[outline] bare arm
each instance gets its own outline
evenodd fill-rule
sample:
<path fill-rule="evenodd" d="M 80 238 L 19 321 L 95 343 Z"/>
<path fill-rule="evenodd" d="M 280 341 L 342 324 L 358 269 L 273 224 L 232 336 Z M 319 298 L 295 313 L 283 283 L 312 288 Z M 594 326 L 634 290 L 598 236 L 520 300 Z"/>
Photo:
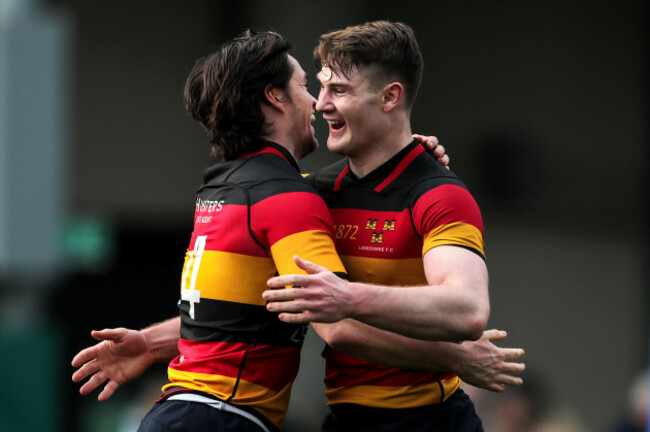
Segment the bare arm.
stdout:
<path fill-rule="evenodd" d="M 503 391 L 509 386 L 517 386 L 522 384 L 522 379 L 517 375 L 523 372 L 525 365 L 515 361 L 524 355 L 524 350 L 520 348 L 501 348 L 492 342 L 504 339 L 507 335 L 505 331 L 493 330 L 486 331 L 479 340 L 459 343 L 416 340 L 374 328 L 350 319 L 346 319 L 333 324 L 311 323 L 319 335 L 331 346 L 368 362 L 407 369 L 439 373 L 455 372 L 463 381 L 474 386 L 493 391 Z"/>
<path fill-rule="evenodd" d="M 105 401 L 109 399 L 119 386 L 138 377 L 153 363 L 159 361 L 169 361 L 178 354 L 177 346 L 180 335 L 180 317 L 176 317 L 149 327 L 140 331 L 121 328 L 92 331 L 91 335 L 100 342 L 79 352 L 72 360 L 72 366 L 78 368 L 72 376 L 72 380 L 78 383 L 89 377 L 88 381 L 82 385 L 79 392 L 83 395 L 89 394 L 105 382 L 108 381 L 98 396 L 98 401 Z"/>
<path fill-rule="evenodd" d="M 345 318 L 352 318 L 372 326 L 417 339 L 457 341 L 479 339 L 489 318 L 488 273 L 483 259 L 469 250 L 453 246 L 438 246 L 427 251 L 423 257 L 425 272 L 429 286 L 393 287 L 347 282 L 325 269 L 295 256 L 297 265 L 306 271 L 308 275 L 283 275 L 268 280 L 269 287 L 299 286 L 300 288 L 264 291 L 264 298 L 268 301 L 267 310 L 280 313 L 279 318 L 287 323 L 335 322 Z"/>

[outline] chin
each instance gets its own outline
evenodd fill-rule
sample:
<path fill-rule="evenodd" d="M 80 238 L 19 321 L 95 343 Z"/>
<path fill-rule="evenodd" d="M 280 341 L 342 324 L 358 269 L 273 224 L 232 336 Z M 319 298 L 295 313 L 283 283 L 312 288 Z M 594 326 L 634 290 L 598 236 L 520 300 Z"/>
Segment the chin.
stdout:
<path fill-rule="evenodd" d="M 327 142 L 327 147 L 329 151 L 342 155 L 346 154 L 344 143 L 343 143 L 339 140 L 329 138 Z"/>

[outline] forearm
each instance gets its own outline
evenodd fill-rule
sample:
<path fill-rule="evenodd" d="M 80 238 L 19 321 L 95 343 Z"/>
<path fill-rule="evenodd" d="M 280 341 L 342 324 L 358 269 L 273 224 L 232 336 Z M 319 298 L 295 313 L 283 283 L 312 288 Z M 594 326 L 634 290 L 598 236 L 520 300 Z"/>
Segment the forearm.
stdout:
<path fill-rule="evenodd" d="M 178 341 L 180 337 L 180 317 L 176 317 L 153 325 L 141 330 L 147 341 L 148 346 L 154 357 L 154 361 L 159 362 L 169 361 L 178 355 Z"/>
<path fill-rule="evenodd" d="M 428 251 L 423 257 L 424 269 L 428 285 L 416 287 L 389 287 L 358 283 L 352 285 L 349 291 L 351 312 L 348 316 L 370 325 L 418 339 L 454 341 L 479 339 L 489 319 L 488 277 L 487 268 L 483 259 L 474 253 L 462 248 L 451 246 L 439 246 Z"/>
<path fill-rule="evenodd" d="M 482 296 L 479 289 L 447 285 L 408 287 L 390 287 L 358 283 L 354 283 L 351 290 L 354 294 L 354 300 L 351 304 L 349 316 L 368 325 L 416 339 L 446 341 L 473 340 L 479 338 L 486 324 L 489 313 L 489 302 L 486 295 Z"/>
<path fill-rule="evenodd" d="M 416 339 L 445 341 L 474 340 L 480 337 L 489 317 L 488 278 L 485 262 L 477 255 L 462 248 L 439 246 L 428 251 L 423 258 L 426 281 L 424 286 L 383 286 L 364 283 L 352 283 L 338 277 L 331 272 L 310 262 L 294 257 L 300 268 L 309 270 L 307 275 L 296 274 L 276 276 L 268 281 L 269 290 L 263 293 L 269 311 L 278 313 L 282 321 L 295 324 L 310 322 L 333 323 L 346 318 L 351 318 L 369 325 Z M 288 285 L 301 288 L 282 289 Z"/>
<path fill-rule="evenodd" d="M 461 364 L 463 353 L 463 347 L 459 344 L 450 342 L 417 340 L 363 324 L 355 320 L 347 319 L 331 324 L 324 324 L 312 323 L 313 327 L 325 342 L 332 347 L 361 359 L 372 363 L 412 370 L 419 370 L 438 373 L 456 372 L 455 367 Z"/>

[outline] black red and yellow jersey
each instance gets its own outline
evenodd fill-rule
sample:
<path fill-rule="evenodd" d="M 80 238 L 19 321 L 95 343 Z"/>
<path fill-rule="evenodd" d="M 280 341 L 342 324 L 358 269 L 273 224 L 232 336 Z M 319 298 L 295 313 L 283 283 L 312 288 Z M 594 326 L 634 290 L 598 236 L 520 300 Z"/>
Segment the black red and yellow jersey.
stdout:
<path fill-rule="evenodd" d="M 418 142 L 414 141 L 375 171 L 360 179 L 350 171 L 347 159 L 319 171 L 309 178 L 326 202 L 334 221 L 334 234 L 336 247 L 352 281 L 397 286 L 427 285 L 422 257 L 430 249 L 440 245 L 453 245 L 469 249 L 484 258 L 482 217 L 475 201 L 457 176 L 439 164 Z M 460 380 L 456 375 L 419 372 L 372 364 L 326 346 L 323 354 L 326 359 L 326 392 L 330 404 L 349 403 L 372 407 L 405 408 L 434 404 L 445 400 L 459 388 Z"/>
<path fill-rule="evenodd" d="M 264 142 L 261 150 L 232 161 L 217 164 L 207 169 L 197 197 L 193 232 L 183 267 L 179 305 L 181 321 L 180 355 L 171 362 L 168 369 L 169 383 L 162 390 L 174 389 L 201 391 L 253 412 L 280 428 L 288 405 L 291 385 L 297 373 L 299 362 L 299 353 L 307 326 L 285 324 L 266 310 L 262 292 L 267 289 L 266 281 L 277 274 L 304 273 L 294 263 L 292 257 L 296 254 L 346 277 L 344 268 L 335 251 L 332 235 L 333 223 L 324 201 L 302 177 L 292 156 L 282 147 L 274 143 Z"/>

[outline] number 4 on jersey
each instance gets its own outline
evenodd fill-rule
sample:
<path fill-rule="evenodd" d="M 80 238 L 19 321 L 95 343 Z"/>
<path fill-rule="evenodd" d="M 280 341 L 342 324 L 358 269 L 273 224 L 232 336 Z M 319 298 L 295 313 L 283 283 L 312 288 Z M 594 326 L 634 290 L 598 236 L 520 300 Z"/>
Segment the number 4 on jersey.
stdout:
<path fill-rule="evenodd" d="M 190 302 L 189 316 L 193 319 L 195 318 L 195 304 L 200 302 L 200 291 L 195 289 L 195 286 L 201 259 L 206 244 L 207 236 L 198 236 L 195 241 L 193 250 L 189 254 L 184 268 L 181 285 L 181 300 Z M 189 283 L 189 288 L 187 287 L 188 277 L 190 278 Z"/>

